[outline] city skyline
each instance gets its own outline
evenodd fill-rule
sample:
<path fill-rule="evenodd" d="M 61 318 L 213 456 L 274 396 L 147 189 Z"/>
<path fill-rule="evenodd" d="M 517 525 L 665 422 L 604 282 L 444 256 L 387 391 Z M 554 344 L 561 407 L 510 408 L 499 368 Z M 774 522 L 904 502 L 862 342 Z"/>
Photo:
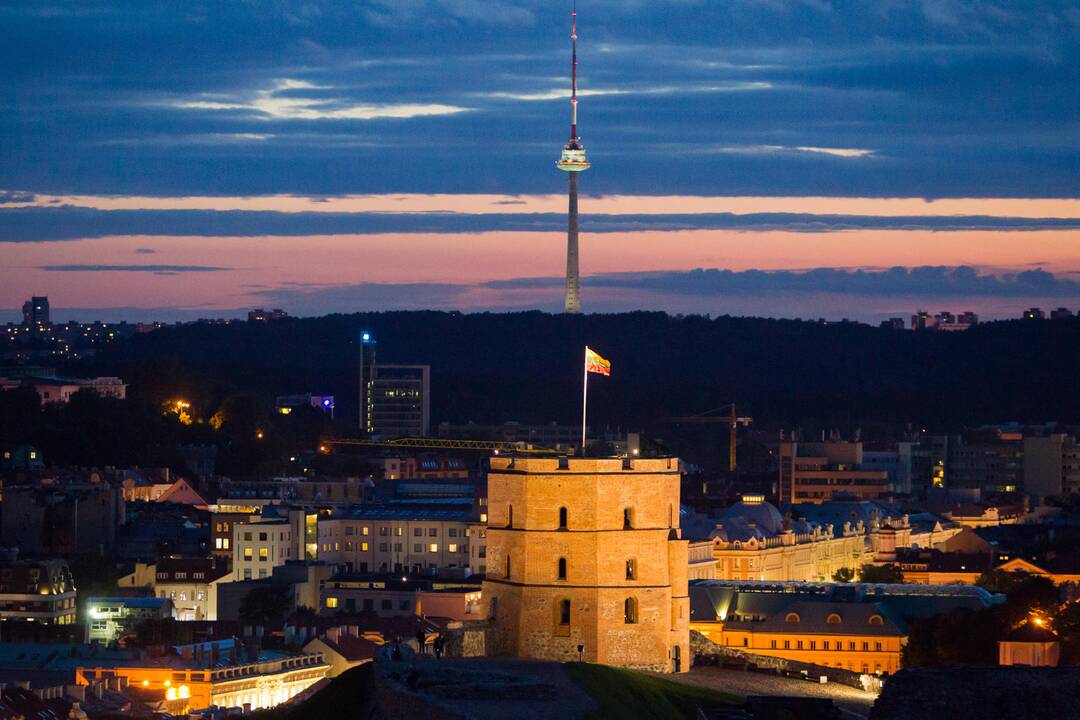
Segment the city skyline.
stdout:
<path fill-rule="evenodd" d="M 570 95 L 565 64 L 565 8 L 532 2 L 462 2 L 448 3 L 294 3 L 181 10 L 118 2 L 94 7 L 0 5 L 12 93 L 0 134 L 8 151 L 0 168 L 0 319 L 17 319 L 18 304 L 31 295 L 50 295 L 60 320 L 231 317 L 258 305 L 282 306 L 296 314 L 388 309 L 561 310 L 566 201 L 549 159 Z M 972 310 L 987 318 L 1014 317 L 1028 305 L 1080 307 L 1080 187 L 1077 183 L 1077 14 L 1059 2 L 1041 2 L 1021 11 L 1005 3 L 836 3 L 628 4 L 595 0 L 579 9 L 590 17 L 579 94 L 589 102 L 588 146 L 598 163 L 581 198 L 584 306 L 589 313 L 632 310 L 877 320 L 925 309 Z M 915 272 L 905 286 L 889 268 L 972 267 L 986 280 L 949 270 L 953 283 Z M 732 271 L 718 281 L 700 282 L 700 270 Z"/>

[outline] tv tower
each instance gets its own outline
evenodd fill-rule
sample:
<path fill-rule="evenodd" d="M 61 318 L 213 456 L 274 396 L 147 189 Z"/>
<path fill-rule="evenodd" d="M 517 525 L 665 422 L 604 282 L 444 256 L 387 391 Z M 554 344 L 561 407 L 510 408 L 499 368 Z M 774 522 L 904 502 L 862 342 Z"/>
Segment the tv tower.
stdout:
<path fill-rule="evenodd" d="M 556 164 L 557 168 L 568 173 L 569 187 L 567 262 L 565 313 L 581 313 L 579 261 L 578 224 L 578 174 L 591 166 L 586 158 L 585 150 L 577 133 L 577 106 L 576 83 L 577 60 L 576 55 L 576 0 L 572 8 L 572 26 L 571 30 L 572 52 L 572 73 L 571 118 L 570 135 Z"/>

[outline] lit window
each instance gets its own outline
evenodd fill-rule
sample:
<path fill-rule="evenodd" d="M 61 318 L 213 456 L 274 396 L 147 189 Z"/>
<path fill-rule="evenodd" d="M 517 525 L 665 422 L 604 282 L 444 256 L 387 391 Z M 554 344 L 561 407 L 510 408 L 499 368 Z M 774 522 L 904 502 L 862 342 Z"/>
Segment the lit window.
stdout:
<path fill-rule="evenodd" d="M 269 550 L 265 547 L 259 547 L 259 557 L 261 561 L 268 559 L 269 555 Z"/>
<path fill-rule="evenodd" d="M 326 607 L 330 609 L 334 609 L 338 607 L 338 597 L 326 597 Z"/>
<path fill-rule="evenodd" d="M 245 547 L 243 550 L 243 556 L 245 560 L 251 560 L 253 557 L 253 549 L 249 547 Z"/>
<path fill-rule="evenodd" d="M 369 543 L 365 542 L 360 543 L 360 548 L 362 552 L 367 552 L 369 549 Z"/>
<path fill-rule="evenodd" d="M 449 544 L 448 545 L 448 552 L 453 553 L 457 553 L 458 551 L 458 545 L 453 543 Z"/>
<path fill-rule="evenodd" d="M 439 549 L 439 545 L 436 543 L 431 543 L 429 546 L 429 552 L 433 553 L 437 553 Z"/>

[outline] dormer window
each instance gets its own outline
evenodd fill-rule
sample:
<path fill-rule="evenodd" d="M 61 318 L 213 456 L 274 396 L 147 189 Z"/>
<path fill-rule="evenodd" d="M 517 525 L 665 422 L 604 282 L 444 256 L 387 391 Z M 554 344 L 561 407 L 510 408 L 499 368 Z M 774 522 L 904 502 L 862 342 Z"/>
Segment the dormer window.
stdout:
<path fill-rule="evenodd" d="M 785 623 L 800 623 L 800 616 L 794 612 L 789 612 L 785 617 Z"/>
<path fill-rule="evenodd" d="M 830 613 L 827 618 L 827 624 L 839 624 L 843 621 L 840 615 L 836 613 Z"/>
<path fill-rule="evenodd" d="M 875 614 L 870 616 L 869 621 L 869 625 L 879 625 L 877 626 L 883 625 L 883 616 Z"/>

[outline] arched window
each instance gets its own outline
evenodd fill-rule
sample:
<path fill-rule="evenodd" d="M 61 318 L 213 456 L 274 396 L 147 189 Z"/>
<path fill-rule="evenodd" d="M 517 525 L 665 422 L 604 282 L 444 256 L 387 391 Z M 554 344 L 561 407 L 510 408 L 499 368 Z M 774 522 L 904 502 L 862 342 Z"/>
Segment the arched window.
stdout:
<path fill-rule="evenodd" d="M 626 560 L 626 580 L 637 580 L 636 563 L 635 559 L 631 558 Z"/>
<path fill-rule="evenodd" d="M 568 525 L 568 512 L 566 507 L 559 507 L 559 523 L 558 527 L 561 531 L 567 529 Z"/>
<path fill-rule="evenodd" d="M 496 619 L 498 598 L 492 596 L 490 604 L 490 619 Z"/>
<path fill-rule="evenodd" d="M 627 597 L 624 602 L 624 623 L 629 624 L 635 624 L 638 620 L 638 608 L 636 599 L 632 597 Z"/>
<path fill-rule="evenodd" d="M 508 505 L 507 520 L 506 528 L 513 528 L 513 510 L 512 505 Z"/>
<path fill-rule="evenodd" d="M 800 616 L 794 612 L 789 612 L 785 618 L 785 622 L 790 623 L 800 623 Z"/>
<path fill-rule="evenodd" d="M 511 558 L 508 553 L 505 560 L 505 578 L 510 580 L 511 572 Z"/>
<path fill-rule="evenodd" d="M 883 620 L 882 616 L 876 614 L 869 617 L 869 625 L 883 625 Z"/>
<path fill-rule="evenodd" d="M 557 579 L 564 581 L 567 579 L 567 560 L 563 557 L 559 557 L 557 565 Z"/>
<path fill-rule="evenodd" d="M 633 528 L 633 509 L 629 507 L 624 508 L 623 515 L 623 529 L 629 529 Z"/>
<path fill-rule="evenodd" d="M 830 613 L 827 617 L 827 624 L 839 624 L 843 621 L 840 615 L 836 613 Z"/>
<path fill-rule="evenodd" d="M 673 522 L 674 518 L 673 511 L 673 506 L 669 503 L 668 514 L 668 524 L 669 528 L 674 527 Z"/>
<path fill-rule="evenodd" d="M 571 601 L 568 599 L 564 599 L 560 601 L 558 606 L 559 610 L 559 619 L 558 617 L 559 624 L 565 626 L 570 624 L 571 612 Z"/>

